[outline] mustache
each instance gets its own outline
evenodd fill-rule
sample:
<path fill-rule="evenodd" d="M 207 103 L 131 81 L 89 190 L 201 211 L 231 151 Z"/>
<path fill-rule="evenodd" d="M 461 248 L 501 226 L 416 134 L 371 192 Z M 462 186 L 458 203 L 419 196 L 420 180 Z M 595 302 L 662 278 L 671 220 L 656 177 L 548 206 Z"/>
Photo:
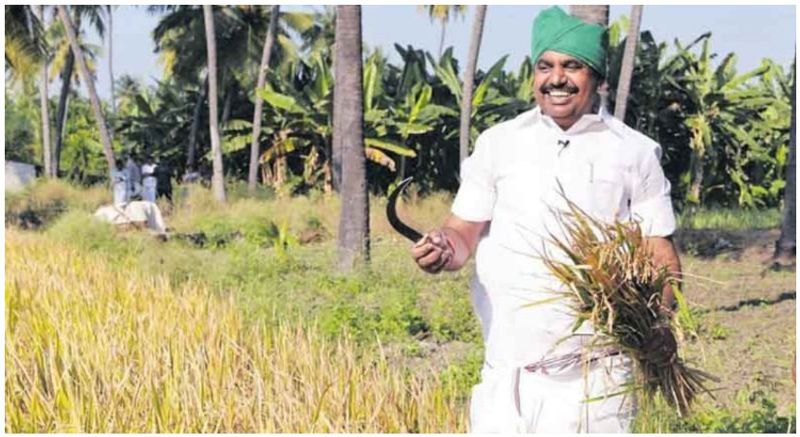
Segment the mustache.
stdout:
<path fill-rule="evenodd" d="M 554 90 L 561 91 L 569 93 L 576 93 L 580 90 L 576 86 L 568 84 L 562 84 L 558 85 L 552 84 L 546 84 L 540 87 L 540 92 L 544 94 Z"/>

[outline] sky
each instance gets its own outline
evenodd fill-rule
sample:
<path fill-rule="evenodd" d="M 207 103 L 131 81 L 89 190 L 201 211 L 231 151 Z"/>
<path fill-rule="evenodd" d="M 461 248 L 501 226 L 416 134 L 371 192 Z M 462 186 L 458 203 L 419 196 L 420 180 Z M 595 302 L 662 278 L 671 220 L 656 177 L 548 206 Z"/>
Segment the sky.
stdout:
<path fill-rule="evenodd" d="M 721 60 L 729 51 L 737 54 L 737 71 L 742 72 L 758 67 L 762 58 L 770 58 L 785 66 L 791 65 L 795 52 L 796 12 L 794 6 L 656 6 L 646 5 L 643 10 L 641 30 L 650 30 L 657 42 L 667 42 L 671 47 L 675 38 L 687 44 L 706 31 L 712 31 L 711 48 Z M 362 6 L 362 28 L 364 44 L 369 47 L 381 46 L 391 62 L 396 62 L 400 59 L 394 48 L 394 43 L 425 49 L 435 55 L 438 50 L 441 27 L 413 5 L 387 6 Z M 160 17 L 149 14 L 143 6 L 121 6 L 114 10 L 113 65 L 115 78 L 128 74 L 150 84 L 162 76 L 151 34 Z M 516 71 L 530 49 L 530 28 L 533 17 L 547 5 L 511 6 L 489 5 L 479 57 L 478 67 L 485 70 L 504 55 L 509 54 L 505 68 Z M 469 6 L 465 16 L 451 20 L 446 29 L 445 47 L 453 46 L 456 59 L 465 59 L 470 41 L 471 28 L 475 6 Z M 106 45 L 97 62 L 99 66 L 97 88 L 101 98 L 108 98 L 110 91 Z M 610 21 L 630 13 L 630 5 L 610 5 Z M 286 10 L 310 10 L 311 6 L 285 6 Z M 96 44 L 101 44 L 96 36 L 89 34 Z"/>

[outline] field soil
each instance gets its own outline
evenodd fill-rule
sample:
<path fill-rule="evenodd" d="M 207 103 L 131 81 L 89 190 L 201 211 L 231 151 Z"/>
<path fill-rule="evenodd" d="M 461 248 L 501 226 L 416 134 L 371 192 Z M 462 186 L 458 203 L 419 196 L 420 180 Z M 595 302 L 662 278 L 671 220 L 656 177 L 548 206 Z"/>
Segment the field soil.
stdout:
<path fill-rule="evenodd" d="M 716 404 L 735 410 L 748 402 L 748 398 L 760 391 L 773 399 L 780 414 L 792 414 L 795 402 L 795 385 L 792 380 L 793 357 L 796 351 L 796 283 L 795 266 L 776 266 L 770 258 L 779 232 L 775 230 L 734 231 L 702 230 L 683 231 L 676 236 L 686 277 L 685 295 L 691 304 L 700 324 L 697 338 L 684 345 L 688 358 L 720 378 L 715 390 Z"/>

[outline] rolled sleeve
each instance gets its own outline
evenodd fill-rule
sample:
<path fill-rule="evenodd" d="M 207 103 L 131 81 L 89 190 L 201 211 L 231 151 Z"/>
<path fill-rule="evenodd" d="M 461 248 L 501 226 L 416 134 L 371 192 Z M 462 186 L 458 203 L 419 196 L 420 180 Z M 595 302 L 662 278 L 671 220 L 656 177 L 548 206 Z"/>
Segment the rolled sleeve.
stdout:
<path fill-rule="evenodd" d="M 655 147 L 648 152 L 640 163 L 638 170 L 638 181 L 634 184 L 631 199 L 631 216 L 639 222 L 644 235 L 650 237 L 665 237 L 673 234 L 676 229 L 676 222 L 670 195 L 671 186 L 660 165 L 661 147 Z"/>
<path fill-rule="evenodd" d="M 481 135 L 478 139 L 473 154 L 463 161 L 460 173 L 461 183 L 451 209 L 453 214 L 466 221 L 488 221 L 492 219 L 496 198 L 495 179 L 492 169 L 492 163 L 489 145 L 485 135 Z"/>

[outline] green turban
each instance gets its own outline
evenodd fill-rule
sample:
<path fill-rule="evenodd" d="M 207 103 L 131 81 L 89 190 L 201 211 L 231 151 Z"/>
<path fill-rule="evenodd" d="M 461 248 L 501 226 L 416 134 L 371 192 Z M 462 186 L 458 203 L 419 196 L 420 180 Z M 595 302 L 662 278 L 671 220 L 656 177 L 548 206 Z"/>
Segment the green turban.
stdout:
<path fill-rule="evenodd" d="M 596 24 L 590 24 L 567 14 L 556 5 L 540 12 L 533 22 L 532 37 L 532 59 L 534 64 L 544 52 L 549 50 L 572 56 L 582 61 L 588 65 L 604 78 L 606 74 L 606 58 L 607 32 L 604 27 Z"/>

